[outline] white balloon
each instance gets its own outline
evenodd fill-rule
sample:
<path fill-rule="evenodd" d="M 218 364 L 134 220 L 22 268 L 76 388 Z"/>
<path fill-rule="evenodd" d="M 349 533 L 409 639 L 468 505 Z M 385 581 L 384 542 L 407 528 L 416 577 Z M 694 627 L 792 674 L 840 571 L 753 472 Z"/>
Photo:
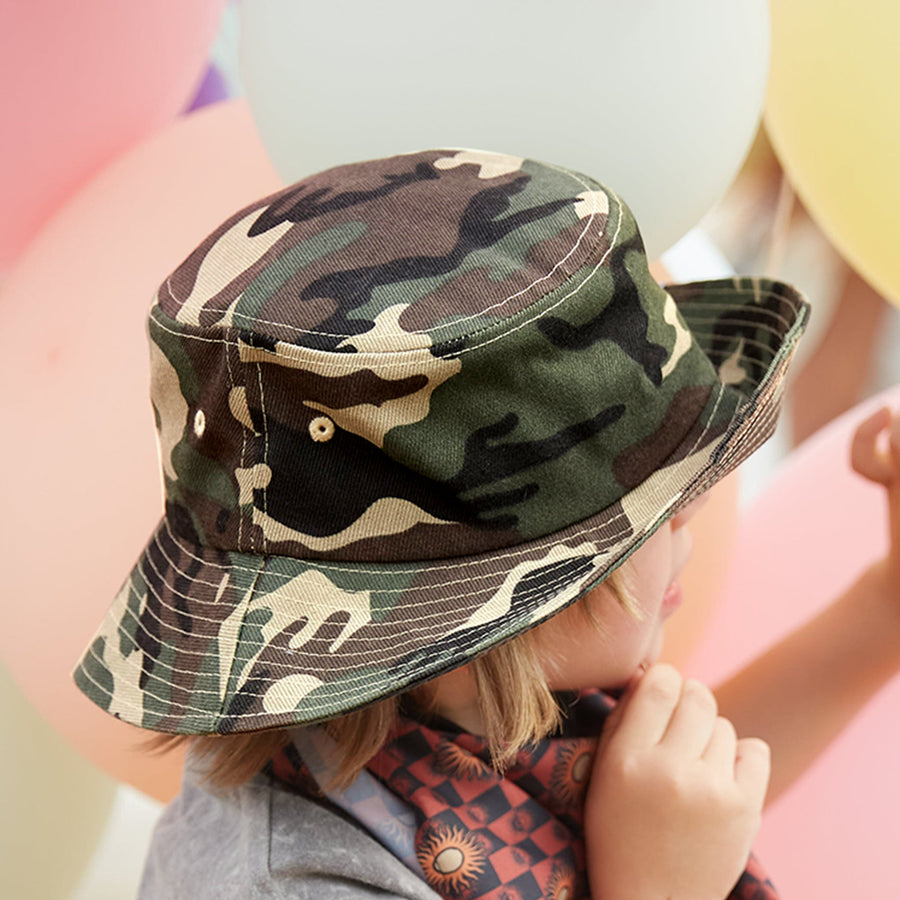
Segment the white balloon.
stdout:
<path fill-rule="evenodd" d="M 769 56 L 769 18 L 767 0 L 639 0 L 595 0 L 563 3 L 535 0 L 458 0 L 444 5 L 410 0 L 302 2 L 298 0 L 243 0 L 241 7 L 241 71 L 257 127 L 279 174 L 289 182 L 337 164 L 427 148 L 474 147 L 544 160 L 587 173 L 617 191 L 634 211 L 653 259 L 688 231 L 726 191 L 748 150 L 761 114 Z"/>

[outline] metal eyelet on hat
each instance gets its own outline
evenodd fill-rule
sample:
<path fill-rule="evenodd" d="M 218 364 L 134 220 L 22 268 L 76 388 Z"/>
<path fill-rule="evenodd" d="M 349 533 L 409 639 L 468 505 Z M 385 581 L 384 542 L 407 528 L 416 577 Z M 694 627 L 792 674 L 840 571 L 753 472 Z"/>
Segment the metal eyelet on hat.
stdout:
<path fill-rule="evenodd" d="M 334 436 L 335 428 L 334 422 L 329 418 L 325 416 L 320 416 L 312 420 L 309 424 L 309 432 L 312 439 L 318 442 L 328 441 Z"/>
<path fill-rule="evenodd" d="M 206 426 L 206 421 L 205 414 L 202 409 L 198 409 L 195 414 L 193 424 L 194 432 L 199 439 L 204 434 Z"/>

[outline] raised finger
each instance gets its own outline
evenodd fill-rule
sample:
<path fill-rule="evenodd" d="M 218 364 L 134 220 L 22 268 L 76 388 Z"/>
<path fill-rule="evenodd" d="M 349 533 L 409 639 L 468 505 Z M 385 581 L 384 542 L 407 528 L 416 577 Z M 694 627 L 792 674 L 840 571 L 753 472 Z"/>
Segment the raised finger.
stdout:
<path fill-rule="evenodd" d="M 757 738 L 746 738 L 738 741 L 734 767 L 735 781 L 739 784 L 753 796 L 757 798 L 761 807 L 768 787 L 771 771 L 771 750 L 766 742 Z"/>
<path fill-rule="evenodd" d="M 700 682 L 694 679 L 685 679 L 679 702 L 672 716 L 667 729 L 660 743 L 679 755 L 694 759 L 701 757 L 708 744 L 713 733 L 717 717 L 717 704 L 710 690 Z"/>
<path fill-rule="evenodd" d="M 617 744 L 631 749 L 652 747 L 658 743 L 664 734 L 681 693 L 682 678 L 675 668 L 666 664 L 656 664 L 649 669 L 635 689 L 623 710 L 621 720 L 615 733 L 610 736 L 610 744 Z"/>
<path fill-rule="evenodd" d="M 879 433 L 891 423 L 891 413 L 887 407 L 882 407 L 859 424 L 854 432 L 850 449 L 850 460 L 852 468 L 859 474 L 873 481 L 886 485 L 890 484 L 893 476 L 893 468 L 889 459 L 877 451 L 877 438 Z"/>
<path fill-rule="evenodd" d="M 714 724 L 713 733 L 702 755 L 703 759 L 717 772 L 725 778 L 733 780 L 735 776 L 734 770 L 736 754 L 737 736 L 733 724 L 726 718 L 719 716 Z"/>

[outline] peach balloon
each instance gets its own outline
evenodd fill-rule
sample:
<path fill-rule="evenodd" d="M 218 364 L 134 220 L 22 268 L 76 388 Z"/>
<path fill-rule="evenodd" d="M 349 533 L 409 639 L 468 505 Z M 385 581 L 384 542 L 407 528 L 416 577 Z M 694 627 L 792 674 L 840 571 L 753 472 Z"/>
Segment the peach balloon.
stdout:
<path fill-rule="evenodd" d="M 719 482 L 709 492 L 709 500 L 692 518 L 689 527 L 693 541 L 693 549 L 688 564 L 679 579 L 685 598 L 685 604 L 666 623 L 664 648 L 660 661 L 669 663 L 682 670 L 700 642 L 709 621 L 721 599 L 727 574 L 730 567 L 738 524 L 738 501 L 740 472 L 738 471 Z"/>
<path fill-rule="evenodd" d="M 722 602 L 688 668 L 690 674 L 715 685 L 836 599 L 868 565 L 884 555 L 888 545 L 885 491 L 854 473 L 849 466 L 849 444 L 856 425 L 882 405 L 900 408 L 899 385 L 871 399 L 831 423 L 795 450 L 740 523 L 733 563 Z M 900 896 L 900 871 L 896 864 L 896 837 L 900 830 L 900 678 L 883 688 L 857 715 L 814 765 L 768 808 L 755 847 L 782 896 L 828 898 Z"/>
<path fill-rule="evenodd" d="M 0 96 L 0 126 L 4 134 L 0 175 L 0 190 L 5 214 L 0 219 L 0 270 L 9 266 L 50 215 L 80 186 L 117 156 L 173 119 L 195 93 L 206 68 L 208 55 L 221 15 L 225 0 L 160 0 L 124 3 L 119 0 L 32 0 L 3 4 L 3 27 L 0 31 L 0 76 L 4 89 Z"/>
<path fill-rule="evenodd" d="M 216 104 L 177 121 L 118 160 L 81 191 L 50 222 L 10 274 L 0 293 L 0 366 L 4 387 L 2 402 L 4 501 L 0 540 L 4 556 L 4 601 L 0 606 L 0 655 L 34 706 L 75 747 L 104 770 L 162 800 L 177 790 L 181 760 L 174 755 L 152 758 L 138 748 L 149 734 L 108 717 L 77 690 L 69 674 L 160 516 L 162 503 L 149 384 L 145 314 L 159 283 L 218 224 L 237 209 L 282 186 L 254 129 L 247 103 L 239 100 Z"/>

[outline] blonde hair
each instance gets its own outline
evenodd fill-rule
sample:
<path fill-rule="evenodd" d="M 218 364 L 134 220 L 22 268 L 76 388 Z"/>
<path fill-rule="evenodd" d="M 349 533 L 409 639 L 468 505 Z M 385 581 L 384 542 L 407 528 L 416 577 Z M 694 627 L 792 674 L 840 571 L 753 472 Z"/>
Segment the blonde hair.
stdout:
<path fill-rule="evenodd" d="M 539 639 L 534 628 L 486 652 L 468 664 L 476 686 L 479 711 L 485 727 L 485 738 L 495 767 L 502 770 L 523 747 L 550 734 L 559 726 L 561 714 L 537 655 Z M 219 790 L 242 784 L 257 774 L 277 752 L 292 742 L 288 729 L 271 729 L 265 731 L 222 735 L 155 735 L 142 745 L 152 753 L 165 753 L 179 746 L 186 746 L 208 764 L 203 782 Z M 388 740 L 399 716 L 400 696 L 393 696 L 324 723 L 329 735 L 336 741 L 340 758 L 329 788 L 346 788 Z M 626 561 L 602 583 L 628 614 L 640 621 L 645 617 L 631 595 Z M 427 682 L 402 695 L 427 712 L 432 711 L 433 683 Z M 601 619 L 589 600 L 590 592 L 577 603 L 592 627 L 605 632 Z"/>

